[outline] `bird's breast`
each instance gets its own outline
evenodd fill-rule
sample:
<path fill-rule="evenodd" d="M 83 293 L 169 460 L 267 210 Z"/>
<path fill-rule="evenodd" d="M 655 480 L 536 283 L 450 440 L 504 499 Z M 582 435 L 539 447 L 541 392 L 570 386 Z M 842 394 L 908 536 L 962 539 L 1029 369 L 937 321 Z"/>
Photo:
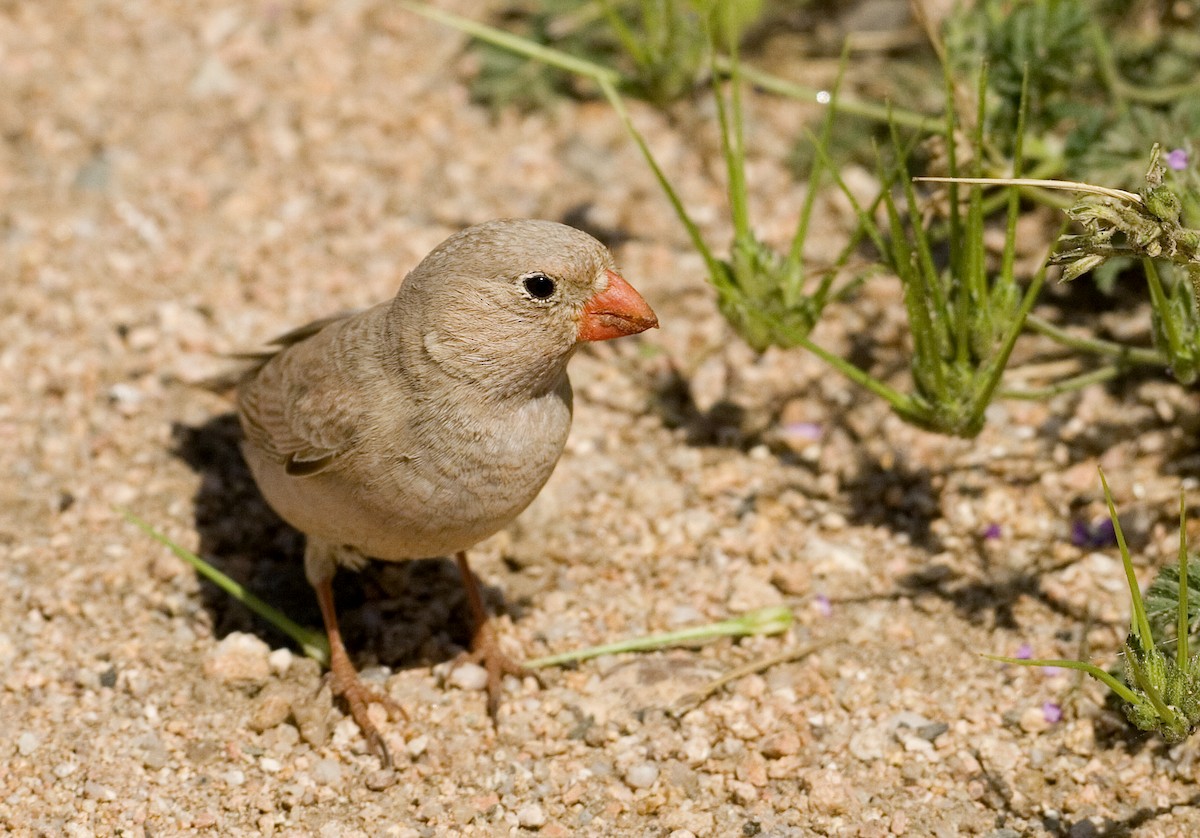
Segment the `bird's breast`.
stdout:
<path fill-rule="evenodd" d="M 389 441 L 356 452 L 337 468 L 313 476 L 296 478 L 279 475 L 257 475 L 272 505 L 300 530 L 333 543 L 350 545 L 369 557 L 396 560 L 447 555 L 470 547 L 508 525 L 535 498 L 551 474 L 563 450 L 571 422 L 570 389 L 561 390 L 521 404 L 475 409 L 426 407 L 393 428 Z"/>

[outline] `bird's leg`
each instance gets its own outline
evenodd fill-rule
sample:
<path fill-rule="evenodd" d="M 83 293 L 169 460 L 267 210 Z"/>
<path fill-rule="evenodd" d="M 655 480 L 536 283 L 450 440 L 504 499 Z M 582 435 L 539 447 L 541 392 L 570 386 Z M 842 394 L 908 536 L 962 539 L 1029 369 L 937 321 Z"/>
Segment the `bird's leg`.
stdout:
<path fill-rule="evenodd" d="M 483 665 L 487 673 L 487 707 L 489 715 L 495 720 L 498 709 L 504 675 L 513 675 L 520 678 L 530 675 L 536 676 L 532 671 L 508 657 L 500 648 L 494 626 L 487 613 L 478 581 L 470 569 L 465 552 L 458 552 L 455 557 L 466 593 L 473 622 L 471 648 L 467 660 Z"/>
<path fill-rule="evenodd" d="M 306 572 L 316 593 L 328 639 L 330 651 L 330 683 L 333 693 L 345 701 L 354 720 L 360 728 L 370 748 L 380 759 L 385 768 L 392 768 L 391 756 L 382 736 L 368 715 L 368 706 L 372 703 L 382 704 L 391 716 L 405 716 L 403 708 L 386 695 L 362 683 L 344 645 L 337 618 L 332 585 L 333 574 L 337 565 L 333 552 L 323 545 L 315 545 L 310 541 L 306 555 Z"/>

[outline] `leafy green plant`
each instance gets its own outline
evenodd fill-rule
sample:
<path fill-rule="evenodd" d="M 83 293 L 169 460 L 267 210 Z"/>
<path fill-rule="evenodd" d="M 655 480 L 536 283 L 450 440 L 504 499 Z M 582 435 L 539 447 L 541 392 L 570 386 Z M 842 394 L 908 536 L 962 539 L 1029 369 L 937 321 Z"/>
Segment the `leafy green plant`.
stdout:
<path fill-rule="evenodd" d="M 936 432 L 972 438 L 982 429 L 985 409 L 993 397 L 1023 324 L 1045 280 L 1044 266 L 1023 292 L 1014 274 L 1015 234 L 1019 208 L 1016 191 L 1009 195 L 1004 248 L 999 270 L 989 275 L 983 248 L 985 216 L 981 189 L 972 187 L 964 215 L 955 183 L 949 193 L 949 224 L 944 236 L 949 258 L 945 268 L 939 268 L 933 259 L 934 241 L 931 231 L 915 219 L 919 205 L 899 138 L 893 129 L 893 148 L 900 166 L 891 176 L 880 170 L 883 184 L 901 183 L 908 215 L 903 215 L 889 188 L 882 192 L 889 225 L 886 237 L 869 214 L 859 210 L 860 223 L 874 242 L 885 267 L 899 277 L 904 289 L 904 302 L 913 338 L 912 393 L 902 394 L 808 341 L 805 345 L 837 369 L 887 400 L 898 415 L 916 425 Z M 983 157 L 983 96 L 979 95 L 972 147 L 974 164 L 977 174 Z M 945 136 L 954 137 L 959 130 L 953 105 L 946 110 Z M 948 170 L 958 172 L 957 152 L 953 143 L 948 144 Z M 1020 174 L 1022 130 L 1018 125 L 1014 164 Z M 980 75 L 980 94 L 986 81 L 986 73 Z M 855 199 L 838 179 L 851 203 Z"/>
<path fill-rule="evenodd" d="M 1027 151 L 1040 177 L 1060 177 L 1132 188 L 1140 182 L 1144 151 L 1156 142 L 1174 148 L 1200 128 L 1200 86 L 1194 70 L 1200 60 L 1200 40 L 1195 36 L 1194 7 L 1191 15 L 1173 10 L 1170 3 L 1151 7 L 1091 0 L 980 0 L 963 4 L 947 20 L 943 33 L 946 55 L 955 77 L 965 77 L 983 63 L 990 67 L 988 133 L 1001 153 L 1013 146 L 1011 129 L 1024 73 L 1028 67 L 1030 96 Z M 1136 15 L 1157 14 L 1152 27 L 1136 26 Z M 1153 34 L 1126 37 L 1132 29 Z"/>
<path fill-rule="evenodd" d="M 1180 538 L 1175 582 L 1176 654 L 1172 658 L 1160 651 L 1135 574 L 1131 558 L 1107 481 L 1101 470 L 1100 477 L 1123 563 L 1131 598 L 1131 626 L 1123 651 L 1123 680 L 1089 662 L 1073 660 L 1024 659 L 992 655 L 983 655 L 994 661 L 1025 666 L 1056 666 L 1084 672 L 1105 684 L 1120 700 L 1127 718 L 1139 729 L 1156 732 L 1172 745 L 1187 738 L 1200 726 L 1200 655 L 1191 655 L 1189 649 L 1189 568 L 1186 539 L 1186 507 L 1182 491 L 1180 499 Z"/>

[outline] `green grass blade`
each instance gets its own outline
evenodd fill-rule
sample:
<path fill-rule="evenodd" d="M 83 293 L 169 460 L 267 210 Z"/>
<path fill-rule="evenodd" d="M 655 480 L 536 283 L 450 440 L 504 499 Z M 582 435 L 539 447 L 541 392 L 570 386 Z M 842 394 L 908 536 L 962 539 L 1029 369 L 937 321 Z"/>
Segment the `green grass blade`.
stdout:
<path fill-rule="evenodd" d="M 329 660 L 329 649 L 327 639 L 323 633 L 306 628 L 294 622 L 278 609 L 260 599 L 240 584 L 214 567 L 194 553 L 181 546 L 134 513 L 124 508 L 118 508 L 118 512 L 129 522 L 163 545 L 207 579 L 296 642 L 307 656 L 327 667 Z"/>
<path fill-rule="evenodd" d="M 714 623 L 614 642 L 537 658 L 526 662 L 526 667 L 539 668 L 590 659 L 606 655 L 630 652 L 648 651 L 665 647 L 707 640 L 722 636 L 770 635 L 783 633 L 789 629 L 793 621 L 793 615 L 786 606 L 772 606 L 747 612 L 739 617 Z"/>
<path fill-rule="evenodd" d="M 1154 642 L 1132 561 L 1108 483 L 1102 469 L 1098 469 L 1108 509 L 1113 525 L 1130 591 L 1132 609 L 1131 630 L 1137 637 L 1143 652 L 1148 654 L 1154 652 Z"/>
<path fill-rule="evenodd" d="M 400 0 L 399 5 L 413 12 L 506 50 L 537 60 L 554 67 L 592 79 L 598 82 L 604 80 L 611 84 L 621 84 L 626 81 L 622 74 L 615 70 L 537 43 L 497 28 L 428 5 Z"/>
<path fill-rule="evenodd" d="M 1188 566 L 1186 520 L 1186 501 L 1184 489 L 1180 488 L 1180 516 L 1178 560 L 1179 564 L 1179 593 L 1177 607 L 1177 664 L 1180 670 L 1186 673 L 1189 669 L 1189 639 Z"/>
<path fill-rule="evenodd" d="M 1141 699 L 1126 685 L 1109 673 L 1089 662 L 1072 660 L 1046 659 L 1021 659 L 984 653 L 982 657 L 998 662 L 1023 666 L 1057 667 L 1070 669 L 1083 672 L 1099 680 L 1126 702 L 1133 704 L 1140 703 Z"/>

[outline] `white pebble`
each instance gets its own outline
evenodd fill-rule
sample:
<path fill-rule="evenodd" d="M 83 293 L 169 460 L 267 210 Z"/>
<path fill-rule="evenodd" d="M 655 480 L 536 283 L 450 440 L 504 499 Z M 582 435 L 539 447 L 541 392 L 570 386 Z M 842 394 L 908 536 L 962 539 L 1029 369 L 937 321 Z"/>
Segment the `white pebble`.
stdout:
<path fill-rule="evenodd" d="M 322 785 L 335 785 L 341 782 L 342 776 L 342 770 L 340 764 L 336 761 L 332 759 L 321 759 L 316 762 L 312 769 L 312 776 L 315 782 Z"/>
<path fill-rule="evenodd" d="M 278 676 L 282 676 L 286 674 L 292 663 L 294 657 L 290 649 L 284 647 L 270 651 L 268 658 L 268 662 L 272 673 Z"/>
<path fill-rule="evenodd" d="M 270 650 L 267 644 L 259 638 L 251 634 L 235 632 L 225 637 L 209 654 L 204 663 L 205 675 L 225 683 L 236 683 L 261 684 L 268 680 L 271 670 L 269 660 Z"/>
<path fill-rule="evenodd" d="M 266 773 L 276 773 L 281 770 L 282 766 L 279 760 L 269 757 L 263 756 L 260 760 L 259 764 L 262 771 Z"/>
<path fill-rule="evenodd" d="M 488 677 L 486 669 L 480 665 L 470 662 L 465 662 L 455 667 L 449 675 L 448 682 L 452 685 L 465 691 L 479 691 L 486 688 Z"/>
<path fill-rule="evenodd" d="M 546 823 L 546 816 L 544 811 L 540 805 L 534 804 L 530 804 L 520 808 L 517 813 L 518 822 L 520 826 L 528 828 L 539 828 Z"/>
<path fill-rule="evenodd" d="M 415 758 L 424 753 L 428 746 L 429 740 L 428 735 L 422 734 L 406 742 L 405 749 L 409 756 Z"/>
<path fill-rule="evenodd" d="M 627 785 L 635 789 L 642 789 L 651 787 L 655 782 L 659 774 L 659 767 L 653 762 L 643 762 L 634 765 L 627 770 L 624 778 Z"/>
<path fill-rule="evenodd" d="M 17 740 L 17 748 L 19 753 L 23 756 L 28 756 L 36 750 L 40 743 L 40 739 L 37 734 L 31 731 L 26 731 L 19 736 Z"/>

